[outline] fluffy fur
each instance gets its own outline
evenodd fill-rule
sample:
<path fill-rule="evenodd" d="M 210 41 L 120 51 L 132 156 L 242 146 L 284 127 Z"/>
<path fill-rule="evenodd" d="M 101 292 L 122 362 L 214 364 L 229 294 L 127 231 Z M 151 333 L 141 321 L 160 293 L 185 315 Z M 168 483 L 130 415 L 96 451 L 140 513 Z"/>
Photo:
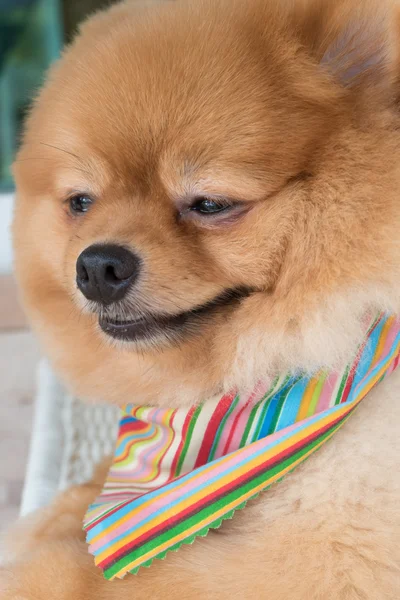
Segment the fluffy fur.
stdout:
<path fill-rule="evenodd" d="M 366 309 L 400 311 L 399 181 L 400 177 L 398 15 L 396 3 L 367 0 L 217 0 L 181 1 L 148 6 L 144 3 L 125 2 L 89 20 L 51 74 L 30 115 L 15 167 L 18 195 L 14 229 L 17 272 L 27 312 L 55 366 L 73 391 L 88 398 L 172 405 L 195 402 L 234 385 L 243 390 L 283 369 L 314 371 L 321 367 L 334 368 L 350 358 L 360 339 Z M 399 590 L 399 552 L 394 541 L 400 532 L 397 482 L 391 478 L 396 451 L 394 402 L 383 416 L 374 397 L 325 451 L 224 529 L 138 576 L 116 584 L 105 584 L 92 567 L 83 543 L 76 538 L 88 493 L 76 490 L 71 509 L 71 494 L 52 511 L 78 515 L 31 549 L 11 571 L 17 573 L 10 597 L 44 598 L 50 588 L 55 599 L 148 597 L 223 598 L 396 598 Z M 228 289 L 246 287 L 254 292 L 237 306 L 219 309 L 178 340 L 152 339 L 137 345 L 110 342 L 98 328 L 99 307 L 84 302 L 75 285 L 75 263 L 80 252 L 94 242 L 117 242 L 135 250 L 143 261 L 143 273 L 127 300 L 105 312 L 127 318 L 156 313 L 177 314 L 208 302 Z M 201 217 L 189 208 L 198 197 L 229 198 L 237 208 L 226 218 Z M 75 193 L 89 193 L 95 202 L 87 214 L 76 217 L 68 211 L 68 199 Z M 41 528 L 48 530 L 49 513 L 35 530 L 42 541 Z M 180 581 L 180 589 L 171 593 L 170 580 Z M 36 564 L 47 564 L 43 574 Z"/>
<path fill-rule="evenodd" d="M 52 507 L 22 521 L 10 536 L 9 551 L 17 556 L 0 574 L 1 600 L 149 600 L 179 599 L 192 600 L 262 599 L 285 600 L 397 600 L 400 588 L 400 554 L 398 541 L 400 534 L 400 479 L 398 475 L 398 425 L 400 417 L 400 373 L 396 373 L 369 396 L 340 433 L 311 459 L 283 481 L 263 494 L 259 500 L 236 514 L 232 521 L 224 523 L 221 529 L 170 555 L 163 561 L 155 561 L 150 569 L 142 569 L 137 576 L 128 576 L 121 582 L 106 582 L 88 554 L 82 531 L 82 519 L 87 506 L 97 493 L 104 474 L 98 473 L 98 483 L 70 490 L 56 500 Z"/>

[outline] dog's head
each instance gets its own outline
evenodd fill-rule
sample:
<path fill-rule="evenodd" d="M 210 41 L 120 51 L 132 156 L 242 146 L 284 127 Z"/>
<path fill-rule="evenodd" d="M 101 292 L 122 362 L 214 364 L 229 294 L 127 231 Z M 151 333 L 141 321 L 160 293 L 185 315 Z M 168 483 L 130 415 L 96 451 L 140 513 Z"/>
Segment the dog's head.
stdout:
<path fill-rule="evenodd" d="M 279 368 L 315 368 L 342 359 L 357 340 L 362 312 L 371 305 L 388 306 L 396 303 L 399 254 L 396 243 L 399 147 L 396 74 L 395 16 L 378 2 L 291 2 L 222 0 L 192 0 L 139 9 L 132 3 L 122 4 L 90 20 L 52 72 L 31 113 L 15 167 L 18 199 L 14 229 L 17 271 L 26 307 L 56 366 L 79 393 L 120 402 L 128 400 L 192 402 L 229 384 L 247 385 Z"/>

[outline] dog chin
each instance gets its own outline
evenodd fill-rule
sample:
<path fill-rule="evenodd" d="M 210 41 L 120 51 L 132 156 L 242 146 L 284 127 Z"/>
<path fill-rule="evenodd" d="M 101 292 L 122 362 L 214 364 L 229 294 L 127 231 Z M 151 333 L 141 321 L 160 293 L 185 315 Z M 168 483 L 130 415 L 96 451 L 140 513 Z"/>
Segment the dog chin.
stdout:
<path fill-rule="evenodd" d="M 98 329 L 103 339 L 114 347 L 131 350 L 137 350 L 141 352 L 159 352 L 182 343 L 188 338 L 200 333 L 202 329 L 200 323 L 192 324 L 185 323 L 184 315 L 178 315 L 177 317 L 169 319 L 166 317 L 159 319 L 152 317 L 148 319 L 141 319 L 126 321 L 121 321 L 102 318 L 98 318 Z"/>
<path fill-rule="evenodd" d="M 179 346 L 184 343 L 186 337 L 183 332 L 174 332 L 173 334 L 163 331 L 153 332 L 134 340 L 127 338 L 119 337 L 115 337 L 104 331 L 103 327 L 97 322 L 96 328 L 100 336 L 105 344 L 117 350 L 132 352 L 137 352 L 141 354 L 154 354 L 163 352 L 170 348 Z"/>
<path fill-rule="evenodd" d="M 205 327 L 215 320 L 218 315 L 225 314 L 232 311 L 246 298 L 256 290 L 244 287 L 226 290 L 211 300 L 193 307 L 189 310 L 174 314 L 137 311 L 131 314 L 129 310 L 123 306 L 100 307 L 91 302 L 84 307 L 84 312 L 96 315 L 98 329 L 105 340 L 114 346 L 137 349 L 141 351 L 160 351 L 172 346 L 177 346 L 185 341 L 202 333 Z"/>

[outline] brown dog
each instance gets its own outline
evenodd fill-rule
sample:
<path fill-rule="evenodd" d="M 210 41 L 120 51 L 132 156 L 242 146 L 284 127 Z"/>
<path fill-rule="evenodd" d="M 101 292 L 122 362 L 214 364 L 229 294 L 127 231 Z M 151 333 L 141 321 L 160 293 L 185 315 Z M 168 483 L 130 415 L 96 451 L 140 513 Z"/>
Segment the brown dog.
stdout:
<path fill-rule="evenodd" d="M 102 398 L 114 403 L 191 404 L 235 386 L 244 390 L 282 370 L 334 368 L 347 361 L 359 343 L 366 309 L 400 311 L 400 273 L 398 21 L 394 3 L 362 0 L 281 0 L 190 0 L 147 7 L 127 1 L 91 19 L 52 73 L 28 120 L 23 145 L 15 165 L 18 199 L 14 229 L 17 272 L 28 314 L 56 368 L 73 391 L 88 398 Z M 399 449 L 395 425 L 400 411 L 389 382 L 355 417 L 328 448 L 224 528 L 134 577 L 107 584 L 93 566 L 80 532 L 82 515 L 97 486 L 71 491 L 33 525 L 21 524 L 24 541 L 15 562 L 3 576 L 5 598 L 52 599 L 204 598 L 393 599 L 400 595 L 398 478 L 392 477 Z"/>

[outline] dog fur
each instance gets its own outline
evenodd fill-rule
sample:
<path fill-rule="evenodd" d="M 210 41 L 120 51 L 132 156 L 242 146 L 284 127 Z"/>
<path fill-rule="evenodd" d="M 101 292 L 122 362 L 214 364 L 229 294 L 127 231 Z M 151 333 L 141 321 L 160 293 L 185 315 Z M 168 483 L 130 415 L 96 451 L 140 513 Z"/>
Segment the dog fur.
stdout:
<path fill-rule="evenodd" d="M 125 2 L 89 20 L 51 73 L 30 115 L 15 167 L 18 195 L 14 229 L 17 274 L 27 312 L 49 356 L 69 387 L 81 396 L 121 403 L 127 401 L 175 406 L 195 402 L 235 386 L 243 391 L 283 369 L 314 371 L 322 367 L 332 369 L 349 360 L 361 338 L 366 310 L 400 311 L 399 183 L 400 179 L 398 11 L 395 2 L 372 0 L 217 0 L 183 0 L 166 4 Z M 82 515 L 96 484 L 69 492 L 30 527 L 25 522 L 19 526 L 28 547 L 20 548 L 3 578 L 6 598 L 56 599 L 201 598 L 396 599 L 400 591 L 399 496 L 396 384 L 398 375 L 375 392 L 326 449 L 220 530 L 133 578 L 114 584 L 104 582 L 94 568 L 80 533 Z M 135 345 L 108 341 L 97 325 L 100 309 L 84 302 L 75 286 L 75 264 L 81 250 L 96 242 L 117 242 L 131 248 L 141 256 L 144 274 L 125 304 L 115 308 L 125 316 L 158 313 L 174 314 L 207 303 L 228 289 L 246 287 L 253 292 L 236 307 L 219 310 L 176 344 L 167 339 Z M 199 197 L 224 197 L 235 201 L 236 208 L 228 218 L 210 219 L 190 212 L 191 201 Z M 87 215 L 76 217 L 68 211 L 68 199 L 76 192 L 89 194 L 96 200 Z"/>

